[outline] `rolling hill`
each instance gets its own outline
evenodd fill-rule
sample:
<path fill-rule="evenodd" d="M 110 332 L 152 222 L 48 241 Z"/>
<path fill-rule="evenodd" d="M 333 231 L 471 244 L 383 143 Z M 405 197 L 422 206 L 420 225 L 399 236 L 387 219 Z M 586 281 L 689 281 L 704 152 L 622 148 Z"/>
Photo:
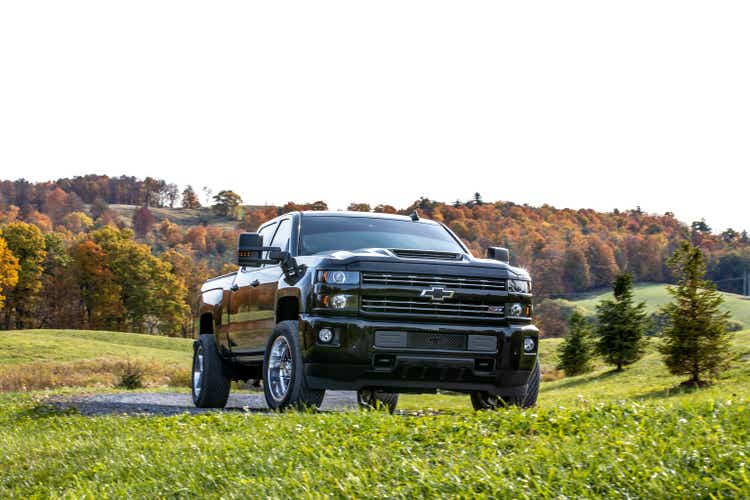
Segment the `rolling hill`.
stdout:
<path fill-rule="evenodd" d="M 636 301 L 642 301 L 646 303 L 647 313 L 655 312 L 662 306 L 672 300 L 667 290 L 667 284 L 640 283 L 635 285 L 634 289 Z M 731 314 L 732 319 L 739 321 L 746 327 L 750 327 L 750 297 L 724 292 L 720 292 L 725 300 L 723 308 Z M 613 298 L 612 290 L 600 290 L 585 294 L 577 294 L 574 300 L 556 299 L 560 301 L 572 303 L 581 308 L 589 314 L 594 314 L 596 310 L 596 304 L 602 300 Z"/>

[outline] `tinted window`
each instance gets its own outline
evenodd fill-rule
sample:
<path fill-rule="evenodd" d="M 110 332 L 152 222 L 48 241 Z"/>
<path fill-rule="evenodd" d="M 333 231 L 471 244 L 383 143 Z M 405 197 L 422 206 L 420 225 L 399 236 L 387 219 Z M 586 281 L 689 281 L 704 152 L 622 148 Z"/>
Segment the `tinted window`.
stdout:
<path fill-rule="evenodd" d="M 388 219 L 357 217 L 316 216 L 303 218 L 300 242 L 300 255 L 309 255 L 337 250 L 353 250 L 371 248 L 426 250 L 457 252 L 463 252 L 463 250 L 451 235 L 441 226 L 436 224 Z"/>
<path fill-rule="evenodd" d="M 291 234 L 291 229 L 292 225 L 289 219 L 281 221 L 278 229 L 272 241 L 270 246 L 275 247 L 279 247 L 283 251 L 289 251 L 289 242 Z"/>
<path fill-rule="evenodd" d="M 275 230 L 276 230 L 277 224 L 275 223 L 261 229 L 258 234 L 263 237 L 263 246 L 270 246 L 271 241 Z M 268 252 L 264 252 L 262 258 L 266 260 Z"/>

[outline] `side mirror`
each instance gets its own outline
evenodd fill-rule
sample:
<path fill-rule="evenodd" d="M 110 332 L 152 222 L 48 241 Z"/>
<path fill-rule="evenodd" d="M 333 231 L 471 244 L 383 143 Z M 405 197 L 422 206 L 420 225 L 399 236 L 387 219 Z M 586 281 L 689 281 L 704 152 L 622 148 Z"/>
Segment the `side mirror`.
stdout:
<path fill-rule="evenodd" d="M 487 258 L 500 261 L 505 263 L 509 263 L 510 259 L 510 254 L 508 248 L 498 247 L 487 247 Z"/>
<path fill-rule="evenodd" d="M 238 250 L 238 265 L 241 267 L 259 267 L 262 263 L 262 249 L 263 237 L 256 233 L 243 233 L 239 235 Z"/>

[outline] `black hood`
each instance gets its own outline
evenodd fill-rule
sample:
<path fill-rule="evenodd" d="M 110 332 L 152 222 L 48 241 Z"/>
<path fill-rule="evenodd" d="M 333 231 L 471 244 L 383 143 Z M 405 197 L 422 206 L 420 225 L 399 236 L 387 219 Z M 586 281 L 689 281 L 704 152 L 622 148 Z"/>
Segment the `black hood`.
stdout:
<path fill-rule="evenodd" d="M 343 250 L 314 255 L 315 267 L 344 267 L 349 270 L 367 270 L 372 271 L 451 275 L 457 276 L 468 275 L 495 277 L 529 279 L 529 273 L 524 269 L 515 267 L 500 261 L 487 259 L 479 259 L 467 254 L 462 253 L 452 254 L 444 252 L 429 252 L 393 249 L 372 248 L 349 251 Z"/>

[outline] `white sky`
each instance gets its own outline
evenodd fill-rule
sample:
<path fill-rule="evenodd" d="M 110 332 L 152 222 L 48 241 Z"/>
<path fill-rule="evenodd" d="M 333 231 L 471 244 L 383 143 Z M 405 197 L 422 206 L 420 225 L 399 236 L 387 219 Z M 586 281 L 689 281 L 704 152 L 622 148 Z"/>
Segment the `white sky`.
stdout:
<path fill-rule="evenodd" d="M 383 202 L 402 207 L 422 195 L 446 202 L 480 191 L 485 199 L 603 210 L 640 206 L 650 212 L 672 211 L 687 222 L 704 216 L 713 228 L 750 228 L 748 198 L 750 184 L 750 2 L 633 1 L 469 2 L 419 1 L 341 2 L 39 1 L 0 2 L 0 178 L 42 180 L 92 173 L 158 176 L 177 183 L 237 190 L 247 203 L 326 200 L 332 208 L 344 208 L 350 201 Z"/>

